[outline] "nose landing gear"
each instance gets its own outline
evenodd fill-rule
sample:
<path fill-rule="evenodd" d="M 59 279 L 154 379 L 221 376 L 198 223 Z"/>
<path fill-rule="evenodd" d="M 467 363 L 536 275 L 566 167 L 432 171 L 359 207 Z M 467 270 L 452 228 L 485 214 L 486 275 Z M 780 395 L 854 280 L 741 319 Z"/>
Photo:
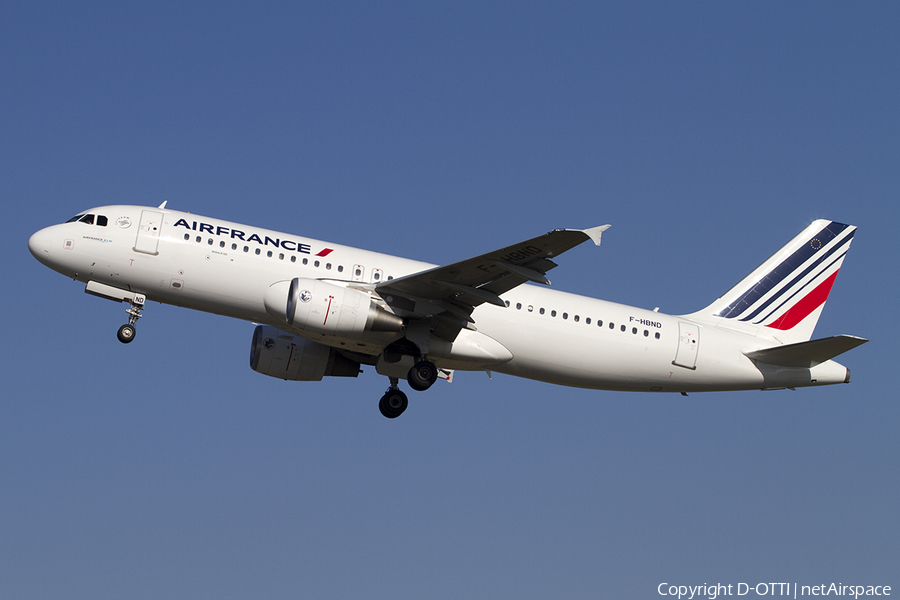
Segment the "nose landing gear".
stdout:
<path fill-rule="evenodd" d="M 135 294 L 134 298 L 129 300 L 131 307 L 126 311 L 129 316 L 129 322 L 118 329 L 117 336 L 119 341 L 126 344 L 132 342 L 136 334 L 135 322 L 143 315 L 141 315 L 145 301 L 145 296 L 141 294 Z"/>

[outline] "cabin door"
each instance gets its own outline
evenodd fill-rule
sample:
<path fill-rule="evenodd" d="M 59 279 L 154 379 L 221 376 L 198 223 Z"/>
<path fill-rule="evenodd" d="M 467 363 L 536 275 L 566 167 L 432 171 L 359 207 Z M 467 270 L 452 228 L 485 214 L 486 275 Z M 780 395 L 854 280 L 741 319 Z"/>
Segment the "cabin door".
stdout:
<path fill-rule="evenodd" d="M 690 369 L 696 369 L 696 362 L 699 346 L 699 326 L 694 324 L 679 322 L 679 340 L 675 358 L 672 364 Z"/>
<path fill-rule="evenodd" d="M 154 255 L 158 255 L 158 245 L 163 218 L 163 214 L 159 212 L 145 209 L 142 213 L 134 250 L 138 252 Z"/>

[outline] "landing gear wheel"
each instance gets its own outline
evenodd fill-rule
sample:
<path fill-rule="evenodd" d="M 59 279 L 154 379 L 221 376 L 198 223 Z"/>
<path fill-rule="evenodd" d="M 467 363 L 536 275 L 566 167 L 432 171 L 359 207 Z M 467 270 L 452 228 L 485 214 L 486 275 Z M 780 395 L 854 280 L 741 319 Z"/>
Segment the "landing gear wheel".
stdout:
<path fill-rule="evenodd" d="M 136 332 L 134 325 L 140 317 L 145 303 L 146 297 L 142 294 L 135 294 L 130 301 L 130 307 L 126 312 L 129 316 L 129 322 L 118 329 L 117 336 L 119 341 L 125 344 L 129 343 L 134 339 Z"/>
<path fill-rule="evenodd" d="M 136 334 L 136 330 L 134 326 L 130 324 L 125 324 L 119 328 L 117 333 L 117 337 L 119 341 L 126 344 L 131 342 L 134 338 Z"/>
<path fill-rule="evenodd" d="M 398 389 L 389 389 L 381 399 L 379 403 L 379 408 L 383 416 L 387 418 L 392 419 L 399 417 L 406 409 L 408 405 L 408 399 L 405 393 Z"/>
<path fill-rule="evenodd" d="M 408 382 L 411 388 L 417 391 L 424 391 L 430 388 L 432 384 L 436 381 L 438 372 L 436 366 L 431 361 L 423 360 L 416 363 L 410 370 L 407 377 Z"/>

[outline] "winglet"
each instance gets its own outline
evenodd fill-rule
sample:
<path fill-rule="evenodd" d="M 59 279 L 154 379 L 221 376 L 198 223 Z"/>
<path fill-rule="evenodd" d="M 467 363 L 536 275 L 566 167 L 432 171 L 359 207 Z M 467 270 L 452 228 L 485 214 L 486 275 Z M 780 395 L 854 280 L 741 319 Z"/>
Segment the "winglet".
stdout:
<path fill-rule="evenodd" d="M 595 244 L 595 245 L 599 246 L 601 242 L 601 234 L 612 226 L 609 224 L 604 225 L 588 229 L 582 230 Z"/>

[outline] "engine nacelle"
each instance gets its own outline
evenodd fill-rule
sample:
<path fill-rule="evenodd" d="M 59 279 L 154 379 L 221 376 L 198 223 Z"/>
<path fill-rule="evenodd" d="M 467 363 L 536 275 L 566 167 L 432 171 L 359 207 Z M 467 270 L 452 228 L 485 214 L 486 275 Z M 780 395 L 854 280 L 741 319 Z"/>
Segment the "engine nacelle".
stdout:
<path fill-rule="evenodd" d="M 318 333 L 341 335 L 359 334 L 365 331 L 384 332 L 396 332 L 404 329 L 402 319 L 378 306 L 369 295 L 362 291 L 337 285 L 324 281 L 306 278 L 295 278 L 290 281 L 281 281 L 273 284 L 267 291 L 263 302 L 268 313 L 291 326 Z"/>
<path fill-rule="evenodd" d="M 258 325 L 254 332 L 251 345 L 250 365 L 253 370 L 269 376 L 287 380 L 312 381 L 320 381 L 325 376 L 348 377 L 357 377 L 360 370 L 360 363 L 351 360 L 340 354 L 331 347 L 290 334 L 270 326 Z"/>

